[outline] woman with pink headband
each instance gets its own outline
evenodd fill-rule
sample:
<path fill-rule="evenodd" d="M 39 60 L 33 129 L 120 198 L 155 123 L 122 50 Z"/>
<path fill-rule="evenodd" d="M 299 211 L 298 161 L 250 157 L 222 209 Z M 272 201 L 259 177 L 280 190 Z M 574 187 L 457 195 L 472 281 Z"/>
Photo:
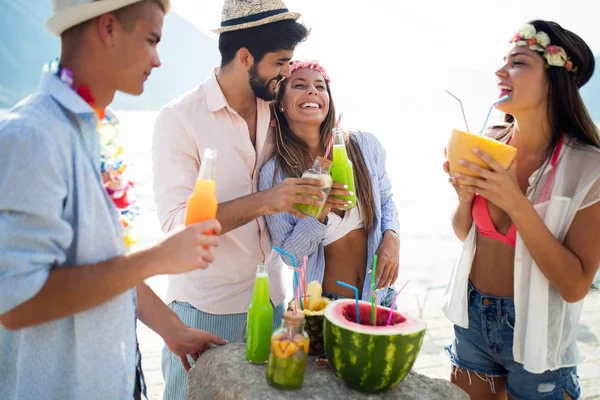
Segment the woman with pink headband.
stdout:
<path fill-rule="evenodd" d="M 487 170 L 465 161 L 461 162 L 480 178 L 454 174 L 449 178 L 460 199 L 451 223 L 456 235 L 464 243 L 462 253 L 454 268 L 444 303 L 444 312 L 454 324 L 455 336 L 453 343 L 447 347 L 452 365 L 451 380 L 475 399 L 576 399 L 581 397 L 576 368 L 581 359 L 576 345 L 576 331 L 584 300 L 600 263 L 600 139 L 598 129 L 592 122 L 578 91 L 592 76 L 594 69 L 594 55 L 586 43 L 578 36 L 553 22 L 536 20 L 524 25 L 512 38 L 502 66 L 496 72 L 499 96 L 509 96 L 496 107 L 506 114 L 504 126 L 488 128 L 486 135 L 517 148 L 516 159 L 507 170 L 479 149 L 472 149 L 491 169 Z M 448 162 L 443 167 L 448 172 Z"/>
<path fill-rule="evenodd" d="M 323 295 L 333 299 L 355 296 L 352 291 L 337 284 L 339 280 L 356 287 L 362 300 L 370 301 L 372 297 L 370 286 L 374 254 L 378 255 L 375 296 L 378 304 L 390 305 L 395 292 L 392 286 L 398 277 L 399 255 L 399 222 L 391 191 L 391 185 L 385 170 L 385 150 L 375 136 L 362 132 L 344 132 L 344 140 L 354 170 L 357 205 L 347 211 L 346 201 L 333 197 L 352 195 L 341 183 L 334 183 L 321 214 L 318 218 L 305 217 L 301 214 L 282 213 L 266 217 L 273 244 L 291 254 L 298 262 L 308 256 L 306 283 L 316 280 L 322 283 Z M 311 167 L 316 156 L 323 156 L 330 141 L 336 115 L 330 89 L 330 79 L 324 68 L 317 62 L 306 61 L 302 62 L 294 61 L 290 67 L 291 76 L 280 83 L 273 110 L 276 133 L 276 154 L 262 168 L 259 181 L 259 190 L 266 190 L 287 178 L 302 176 L 303 172 Z"/>

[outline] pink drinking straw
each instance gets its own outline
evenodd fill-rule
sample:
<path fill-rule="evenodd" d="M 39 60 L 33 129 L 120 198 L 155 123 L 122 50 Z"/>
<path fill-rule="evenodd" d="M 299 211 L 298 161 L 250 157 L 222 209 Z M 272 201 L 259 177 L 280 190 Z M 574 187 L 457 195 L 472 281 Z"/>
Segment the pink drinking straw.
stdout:
<path fill-rule="evenodd" d="M 469 130 L 465 112 L 463 106 L 462 101 L 456 96 L 451 93 L 447 90 L 446 91 L 447 93 L 458 101 L 460 105 L 464 120 L 466 127 L 468 133 L 469 131 Z"/>
<path fill-rule="evenodd" d="M 327 159 L 328 157 L 329 152 L 330 152 L 333 145 L 334 139 L 334 135 L 332 134 L 331 138 L 325 153 L 324 158 Z M 340 114 L 336 123 L 336 124 L 335 128 L 339 128 L 340 122 L 341 122 L 342 114 Z"/>
<path fill-rule="evenodd" d="M 294 271 L 294 274 L 296 282 L 296 288 L 298 289 L 300 286 L 300 281 L 299 276 L 301 273 L 302 272 L 301 269 L 290 266 L 287 267 L 291 269 Z M 300 303 L 300 309 L 303 310 L 304 308 L 302 303 Z"/>
<path fill-rule="evenodd" d="M 334 138 L 334 136 L 332 135 L 329 143 L 325 153 L 324 156 L 325 159 L 329 158 L 328 157 L 328 155 L 331 150 L 333 144 Z"/>
<path fill-rule="evenodd" d="M 407 280 L 403 286 L 401 288 L 396 294 L 393 299 L 387 321 L 386 326 L 389 326 L 391 322 L 391 320 L 393 313 L 394 307 L 396 303 L 397 298 L 402 291 L 406 286 L 408 284 L 409 280 Z"/>

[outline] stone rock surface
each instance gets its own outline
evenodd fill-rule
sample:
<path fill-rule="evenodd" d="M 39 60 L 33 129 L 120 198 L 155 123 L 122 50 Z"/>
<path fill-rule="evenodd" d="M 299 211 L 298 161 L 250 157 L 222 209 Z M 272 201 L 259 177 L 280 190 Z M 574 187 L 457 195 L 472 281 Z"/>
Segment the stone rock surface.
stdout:
<path fill-rule="evenodd" d="M 252 365 L 245 360 L 245 343 L 233 343 L 205 352 L 189 372 L 187 400 L 216 399 L 247 399 L 251 400 L 290 399 L 342 399 L 346 400 L 357 399 L 403 399 L 426 400 L 431 399 L 458 400 L 469 399 L 464 392 L 446 380 L 434 379 L 412 372 L 397 386 L 385 392 L 374 395 L 363 394 L 346 387 L 329 366 L 318 366 L 312 356 L 307 364 L 302 388 L 292 391 L 282 391 L 271 387 L 266 381 L 266 365 Z"/>

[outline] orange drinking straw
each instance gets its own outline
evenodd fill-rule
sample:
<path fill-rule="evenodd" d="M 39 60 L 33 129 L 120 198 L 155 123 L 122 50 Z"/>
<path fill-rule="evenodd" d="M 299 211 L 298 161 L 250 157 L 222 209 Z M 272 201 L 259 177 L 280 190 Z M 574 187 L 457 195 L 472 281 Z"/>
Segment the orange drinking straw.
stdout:
<path fill-rule="evenodd" d="M 305 299 L 307 295 L 306 276 L 306 272 L 308 257 L 304 255 L 302 271 L 301 275 L 302 279 L 302 284 L 304 291 L 304 297 Z"/>
<path fill-rule="evenodd" d="M 296 291 L 296 298 L 294 304 L 294 315 L 297 315 L 298 304 L 299 300 L 298 298 L 299 292 L 299 286 L 297 286 Z"/>

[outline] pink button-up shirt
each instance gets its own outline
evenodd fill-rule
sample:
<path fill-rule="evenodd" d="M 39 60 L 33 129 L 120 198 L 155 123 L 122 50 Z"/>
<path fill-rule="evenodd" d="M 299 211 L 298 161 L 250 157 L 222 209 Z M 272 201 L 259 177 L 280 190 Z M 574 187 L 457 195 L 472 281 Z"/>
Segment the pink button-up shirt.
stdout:
<path fill-rule="evenodd" d="M 229 106 L 216 78 L 216 69 L 208 79 L 196 89 L 189 92 L 165 106 L 158 115 L 155 125 L 153 144 L 154 197 L 162 230 L 167 232 L 184 223 L 187 200 L 193 190 L 201 162 L 200 157 L 205 147 L 216 149 L 218 153 L 216 173 L 218 203 L 226 202 L 256 192 L 260 168 L 271 155 L 275 145 L 269 125 L 270 119 L 270 110 L 267 102 L 257 99 L 256 148 L 252 145 L 246 121 Z M 166 299 L 167 304 L 175 300 L 187 302 L 202 311 L 214 314 L 229 314 L 246 312 L 251 300 L 257 265 L 266 261 L 271 251 L 271 244 L 264 219 L 262 217 L 221 236 L 221 245 L 213 250 L 216 260 L 208 269 L 170 276 Z M 285 297 L 281 273 L 282 263 L 279 256 L 273 258 L 269 266 L 269 282 L 270 296 L 274 305 L 278 305 Z"/>

